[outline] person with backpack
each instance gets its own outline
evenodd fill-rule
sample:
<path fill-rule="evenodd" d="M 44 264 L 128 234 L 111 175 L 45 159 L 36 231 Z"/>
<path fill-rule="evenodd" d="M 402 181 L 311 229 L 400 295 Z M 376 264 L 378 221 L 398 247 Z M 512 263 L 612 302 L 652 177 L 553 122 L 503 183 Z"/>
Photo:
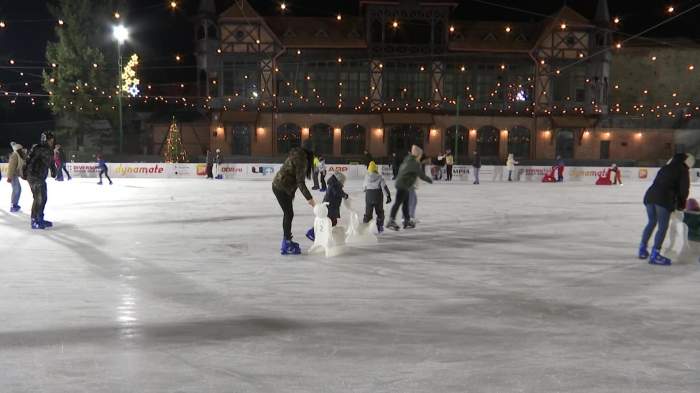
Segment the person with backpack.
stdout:
<path fill-rule="evenodd" d="M 20 144 L 14 142 L 10 143 L 13 151 L 10 156 L 7 175 L 7 182 L 11 184 L 12 188 L 10 213 L 18 212 L 21 208 L 18 204 L 21 194 L 21 186 L 20 181 L 21 175 L 21 171 L 25 165 L 27 154 L 26 149 Z"/>
<path fill-rule="evenodd" d="M 44 219 L 44 211 L 47 201 L 47 187 L 46 180 L 49 173 L 52 178 L 56 177 L 56 169 L 53 159 L 53 149 L 55 142 L 55 137 L 53 133 L 47 131 L 41 134 L 40 143 L 32 147 L 22 172 L 24 177 L 28 182 L 33 195 L 33 203 L 31 213 L 31 229 L 44 229 L 52 227 L 53 223 Z"/>

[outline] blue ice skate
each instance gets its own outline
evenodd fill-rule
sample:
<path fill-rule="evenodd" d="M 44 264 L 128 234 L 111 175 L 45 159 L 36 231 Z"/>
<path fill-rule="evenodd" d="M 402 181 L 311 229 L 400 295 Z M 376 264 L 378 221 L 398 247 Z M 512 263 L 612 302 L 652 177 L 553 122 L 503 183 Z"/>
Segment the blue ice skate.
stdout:
<path fill-rule="evenodd" d="M 11 205 L 10 211 L 11 213 L 15 213 L 21 210 L 21 206 L 17 205 L 13 205 L 12 207 Z"/>
<path fill-rule="evenodd" d="M 286 239 L 282 241 L 280 252 L 281 250 L 281 255 L 297 255 L 301 254 L 301 250 L 299 244 L 294 242 Z"/>
<path fill-rule="evenodd" d="M 42 230 L 46 228 L 41 222 L 35 219 L 32 219 L 31 224 L 31 228 L 37 230 Z"/>
<path fill-rule="evenodd" d="M 312 241 L 315 241 L 315 233 L 314 228 L 310 228 L 305 234 L 308 239 Z"/>
<path fill-rule="evenodd" d="M 653 249 L 649 259 L 649 263 L 654 265 L 658 265 L 667 266 L 671 265 L 672 263 L 671 259 L 668 258 L 661 255 L 659 250 L 655 249 Z"/>
<path fill-rule="evenodd" d="M 639 247 L 638 254 L 638 258 L 641 259 L 646 259 L 650 257 L 650 255 L 645 245 L 640 245 Z"/>
<path fill-rule="evenodd" d="M 384 231 L 384 227 L 381 225 L 377 225 L 377 228 L 378 234 L 382 234 Z"/>

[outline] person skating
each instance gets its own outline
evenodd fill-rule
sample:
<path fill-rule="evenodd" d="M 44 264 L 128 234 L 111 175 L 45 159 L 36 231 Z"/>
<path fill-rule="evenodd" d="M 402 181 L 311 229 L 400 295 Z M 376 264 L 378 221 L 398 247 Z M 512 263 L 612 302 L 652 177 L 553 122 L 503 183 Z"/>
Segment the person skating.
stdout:
<path fill-rule="evenodd" d="M 385 217 L 383 203 L 384 205 L 384 192 L 386 192 L 386 204 L 391 203 L 391 193 L 383 177 L 379 172 L 378 167 L 375 162 L 371 162 L 364 179 L 363 190 L 365 193 L 365 200 L 366 204 L 365 213 L 363 220 L 364 223 L 369 223 L 373 217 L 373 213 L 376 213 L 377 218 L 376 223 L 378 232 L 382 233 L 384 229 L 384 221 Z"/>
<path fill-rule="evenodd" d="M 312 208 L 315 206 L 315 202 L 305 183 L 305 179 L 311 179 L 313 166 L 313 149 L 310 141 L 306 140 L 303 145 L 304 146 L 291 149 L 286 160 L 274 178 L 272 184 L 272 190 L 283 212 L 283 238 L 280 250 L 282 255 L 300 254 L 301 250 L 299 244 L 292 241 L 292 223 L 294 215 L 293 206 L 293 200 L 297 190 L 299 190 Z"/>
<path fill-rule="evenodd" d="M 31 214 L 31 225 L 32 229 L 45 229 L 53 226 L 53 223 L 44 219 L 44 211 L 47 201 L 47 187 L 46 180 L 49 175 L 53 178 L 57 176 L 53 158 L 53 149 L 55 141 L 55 136 L 50 132 L 44 132 L 41 136 L 40 143 L 34 146 L 29 153 L 24 170 L 24 176 L 28 182 L 33 195 L 33 202 Z"/>
<path fill-rule="evenodd" d="M 320 189 L 319 182 L 319 169 L 320 161 L 318 157 L 314 155 L 313 162 L 313 167 L 312 171 L 313 181 L 313 185 L 312 190 L 318 190 Z"/>
<path fill-rule="evenodd" d="M 10 212 L 14 213 L 19 211 L 22 208 L 18 205 L 21 194 L 21 186 L 20 182 L 21 174 L 20 172 L 23 167 L 27 157 L 26 149 L 20 144 L 12 142 L 11 145 L 13 151 L 10 156 L 9 161 L 7 175 L 6 173 L 7 181 L 12 187 Z"/>
<path fill-rule="evenodd" d="M 401 157 L 395 153 L 393 153 L 392 156 L 392 176 L 393 174 L 392 180 L 395 180 L 398 174 L 400 166 L 402 162 L 402 157 Z"/>
<path fill-rule="evenodd" d="M 564 176 L 565 164 L 564 160 L 561 156 L 557 156 L 556 159 L 555 165 L 557 173 L 557 182 L 563 182 L 564 180 Z"/>
<path fill-rule="evenodd" d="M 372 155 L 366 150 L 363 153 L 363 163 L 367 169 L 369 167 L 369 163 L 374 161 L 374 159 Z"/>
<path fill-rule="evenodd" d="M 445 154 L 446 174 L 446 181 L 452 181 L 453 176 L 454 156 L 452 153 L 451 149 L 447 149 Z"/>
<path fill-rule="evenodd" d="M 213 172 L 216 172 L 215 177 L 215 179 L 223 179 L 223 176 L 220 171 L 221 165 L 223 160 L 221 152 L 221 149 L 217 148 L 216 151 L 214 165 L 215 163 L 215 168 Z"/>
<path fill-rule="evenodd" d="M 644 204 L 647 212 L 648 222 L 643 232 L 638 254 L 640 259 L 649 259 L 649 264 L 670 265 L 673 261 L 661 255 L 661 249 L 668 229 L 671 213 L 677 209 L 681 211 L 685 208 L 690 186 L 689 169 L 695 165 L 695 157 L 689 154 L 676 154 L 669 163 L 660 169 L 653 183 L 644 195 Z M 647 249 L 648 243 L 655 228 L 657 228 L 651 253 Z"/>
<path fill-rule="evenodd" d="M 512 178 L 513 173 L 515 169 L 515 165 L 519 164 L 518 163 L 514 158 L 514 154 L 508 154 L 506 165 L 506 168 L 508 172 L 508 181 L 511 182 L 513 181 Z"/>
<path fill-rule="evenodd" d="M 479 153 L 480 152 L 476 151 L 474 153 L 472 165 L 474 173 L 474 177 L 475 179 L 473 183 L 473 184 L 477 185 L 480 184 L 479 178 L 481 166 L 482 166 L 481 162 L 481 158 Z"/>
<path fill-rule="evenodd" d="M 63 177 L 63 172 L 66 172 L 65 173 L 69 182 L 72 178 L 68 170 L 67 169 L 67 165 L 65 153 L 61 144 L 56 144 L 56 149 L 54 149 L 58 151 L 58 157 L 60 161 L 60 166 L 61 167 L 57 166 L 57 170 L 61 178 Z"/>
<path fill-rule="evenodd" d="M 213 174 L 214 156 L 210 148 L 206 148 L 206 178 L 208 179 L 212 179 L 214 178 Z"/>
<path fill-rule="evenodd" d="M 411 223 L 409 205 L 409 197 L 411 188 L 415 185 L 418 177 L 431 184 L 433 180 L 423 172 L 419 161 L 423 152 L 420 147 L 413 145 L 410 154 L 404 160 L 399 170 L 395 184 L 397 189 L 396 198 L 392 207 L 390 215 L 390 219 L 386 226 L 391 229 L 398 231 L 400 227 L 396 224 L 395 219 L 399 208 L 401 208 L 404 220 L 404 225 L 411 228 Z"/>
<path fill-rule="evenodd" d="M 318 168 L 318 174 L 321 188 L 320 189 L 321 192 L 326 192 L 327 188 L 326 179 L 327 174 L 327 170 L 326 166 L 325 159 L 323 156 L 319 156 L 319 160 L 317 170 Z"/>
<path fill-rule="evenodd" d="M 99 171 L 99 180 L 98 185 L 102 185 L 103 184 L 102 179 L 103 174 L 107 179 L 108 180 L 110 185 L 114 184 L 113 183 L 108 173 L 108 168 L 106 162 L 106 161 L 102 155 L 97 155 L 97 158 L 96 156 L 98 166 L 97 168 Z"/>
<path fill-rule="evenodd" d="M 54 165 L 57 170 L 57 173 L 55 179 L 57 181 L 64 181 L 62 171 L 60 168 L 62 167 L 61 157 L 58 143 L 54 148 L 53 151 L 53 155 Z"/>

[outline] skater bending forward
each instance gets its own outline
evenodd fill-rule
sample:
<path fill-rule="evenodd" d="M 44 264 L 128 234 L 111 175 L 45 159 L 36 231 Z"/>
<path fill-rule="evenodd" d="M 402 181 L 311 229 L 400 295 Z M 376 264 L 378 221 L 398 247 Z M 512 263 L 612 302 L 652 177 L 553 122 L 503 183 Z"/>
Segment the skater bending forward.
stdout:
<path fill-rule="evenodd" d="M 315 205 L 315 201 L 305 184 L 305 179 L 311 179 L 312 175 L 314 154 L 311 143 L 308 140 L 304 142 L 303 147 L 293 148 L 289 153 L 288 157 L 273 180 L 272 187 L 273 192 L 283 212 L 283 238 L 280 251 L 282 255 L 297 254 L 301 253 L 300 247 L 298 243 L 292 241 L 292 221 L 294 216 L 293 205 L 293 200 L 298 188 L 312 209 Z"/>
<path fill-rule="evenodd" d="M 694 155 L 680 153 L 674 156 L 669 163 L 660 169 L 652 185 L 647 191 L 644 198 L 644 204 L 647 212 L 648 222 L 643 232 L 638 254 L 640 259 L 649 259 L 649 264 L 670 265 L 673 261 L 661 255 L 661 250 L 669 226 L 670 216 L 677 209 L 684 210 L 689 193 L 689 168 L 693 168 L 695 161 Z M 648 243 L 655 228 L 657 229 L 651 253 L 647 250 Z"/>
<path fill-rule="evenodd" d="M 413 145 L 410 154 L 404 160 L 400 167 L 395 184 L 397 189 L 396 198 L 391 210 L 390 219 L 386 226 L 391 229 L 397 231 L 400 229 L 395 220 L 399 208 L 401 208 L 404 220 L 404 227 L 410 227 L 415 225 L 410 220 L 409 201 L 410 190 L 414 187 L 416 182 L 419 177 L 423 180 L 432 184 L 432 179 L 423 172 L 419 161 L 423 153 L 420 147 Z"/>
<path fill-rule="evenodd" d="M 372 219 L 375 212 L 377 217 L 376 222 L 378 233 L 382 233 L 384 228 L 384 191 L 387 195 L 386 202 L 387 204 L 391 203 L 391 195 L 383 177 L 379 172 L 375 162 L 371 162 L 364 180 L 363 189 L 365 192 L 365 199 L 366 205 L 365 214 L 363 220 L 364 223 L 369 223 Z"/>

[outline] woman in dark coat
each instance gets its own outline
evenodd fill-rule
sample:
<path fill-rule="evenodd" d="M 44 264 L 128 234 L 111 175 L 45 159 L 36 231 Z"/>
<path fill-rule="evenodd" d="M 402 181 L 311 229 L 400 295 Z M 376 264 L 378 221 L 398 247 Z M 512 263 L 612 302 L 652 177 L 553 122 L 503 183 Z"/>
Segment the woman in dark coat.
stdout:
<path fill-rule="evenodd" d="M 684 210 L 689 193 L 690 182 L 689 177 L 689 169 L 695 165 L 695 157 L 689 154 L 676 154 L 669 163 L 660 169 L 652 185 L 647 191 L 644 197 L 644 201 L 648 218 L 648 223 L 643 232 L 638 254 L 640 259 L 649 258 L 649 264 L 670 265 L 672 261 L 660 254 L 669 224 L 670 216 L 676 209 Z M 651 254 L 647 251 L 647 246 L 653 232 L 658 225 Z"/>

